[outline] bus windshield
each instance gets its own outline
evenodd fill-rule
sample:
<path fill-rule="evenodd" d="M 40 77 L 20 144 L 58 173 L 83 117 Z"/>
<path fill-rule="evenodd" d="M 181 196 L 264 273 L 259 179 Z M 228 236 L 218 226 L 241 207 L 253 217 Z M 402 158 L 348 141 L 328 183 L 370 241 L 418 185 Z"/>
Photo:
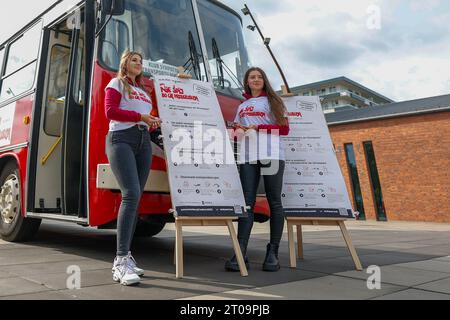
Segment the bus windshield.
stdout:
<path fill-rule="evenodd" d="M 207 0 L 199 0 L 199 12 L 203 29 L 213 81 L 217 91 L 240 98 L 242 98 L 243 87 L 242 83 L 245 73 L 249 68 L 249 60 L 243 36 L 241 20 L 233 13 L 218 6 Z"/>
<path fill-rule="evenodd" d="M 144 57 L 144 72 L 150 75 L 174 75 L 178 73 L 177 67 L 183 66 L 195 79 L 207 81 L 198 33 L 190 0 L 125 0 L 125 13 L 121 16 L 114 17 L 108 25 L 102 37 L 101 60 L 110 68 L 118 70 L 122 53 L 127 49 L 142 53 Z"/>
<path fill-rule="evenodd" d="M 144 57 L 144 71 L 148 76 L 161 75 L 168 75 L 175 76 L 178 72 L 177 67 L 183 66 L 194 79 L 207 81 L 205 64 L 193 10 L 191 0 L 125 0 L 125 13 L 120 16 L 114 16 L 107 26 L 102 35 L 99 56 L 102 64 L 113 70 L 118 70 L 122 53 L 127 49 L 142 53 Z M 248 68 L 248 58 L 243 39 L 241 22 L 237 16 L 223 8 L 206 0 L 200 0 L 198 3 L 213 80 L 217 90 L 241 98 L 242 90 L 240 83 L 244 73 Z"/>

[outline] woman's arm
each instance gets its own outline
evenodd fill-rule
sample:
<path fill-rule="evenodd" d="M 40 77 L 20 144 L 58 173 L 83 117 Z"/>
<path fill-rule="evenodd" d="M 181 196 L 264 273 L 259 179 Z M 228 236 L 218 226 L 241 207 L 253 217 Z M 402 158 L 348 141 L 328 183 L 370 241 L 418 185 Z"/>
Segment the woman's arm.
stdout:
<path fill-rule="evenodd" d="M 122 98 L 122 94 L 116 90 L 112 88 L 107 88 L 106 92 L 105 103 L 105 113 L 108 120 L 111 120 L 123 122 L 133 122 L 137 123 L 140 122 L 142 117 L 141 114 L 133 111 L 129 111 L 120 109 L 120 103 Z"/>

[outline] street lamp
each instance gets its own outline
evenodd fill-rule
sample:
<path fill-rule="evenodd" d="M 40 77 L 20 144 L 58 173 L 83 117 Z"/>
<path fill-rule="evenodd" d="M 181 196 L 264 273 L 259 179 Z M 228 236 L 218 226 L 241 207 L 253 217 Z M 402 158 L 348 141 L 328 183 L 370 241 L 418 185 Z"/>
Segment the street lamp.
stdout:
<path fill-rule="evenodd" d="M 250 10 L 246 4 L 245 4 L 243 9 L 241 9 L 242 13 L 245 15 L 249 15 L 253 21 L 253 25 L 246 26 L 249 30 L 253 31 L 257 30 L 261 37 L 264 44 L 268 50 L 278 69 L 280 73 L 284 83 L 286 90 L 290 95 L 291 91 L 286 79 L 286 78 L 281 68 L 270 47 L 271 38 L 267 38 L 263 35 Z"/>

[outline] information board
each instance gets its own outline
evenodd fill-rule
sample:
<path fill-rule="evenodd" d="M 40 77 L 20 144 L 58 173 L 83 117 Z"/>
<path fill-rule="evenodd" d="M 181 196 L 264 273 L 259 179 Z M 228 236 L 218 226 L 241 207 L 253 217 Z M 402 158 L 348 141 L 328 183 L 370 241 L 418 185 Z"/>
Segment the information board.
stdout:
<path fill-rule="evenodd" d="M 173 208 L 178 216 L 209 217 L 245 217 L 245 200 L 229 136 L 216 94 L 212 84 L 189 79 L 183 79 L 167 76 L 155 76 L 155 87 L 160 117 L 162 121 L 161 127 L 164 140 Z"/>
<path fill-rule="evenodd" d="M 286 150 L 286 168 L 282 195 L 283 205 L 285 209 L 286 216 L 302 217 L 345 218 L 354 218 L 352 207 L 344 179 L 336 155 L 324 114 L 318 97 L 300 97 L 296 96 L 283 99 L 288 110 L 290 125 L 290 135 L 282 139 Z"/>

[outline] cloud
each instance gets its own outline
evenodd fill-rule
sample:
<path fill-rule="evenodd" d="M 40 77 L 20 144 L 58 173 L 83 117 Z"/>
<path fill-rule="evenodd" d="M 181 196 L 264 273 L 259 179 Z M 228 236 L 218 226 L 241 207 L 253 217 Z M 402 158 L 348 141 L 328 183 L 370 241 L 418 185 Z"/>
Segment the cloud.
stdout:
<path fill-rule="evenodd" d="M 338 68 L 345 65 L 349 65 L 364 53 L 364 48 L 348 42 L 341 37 L 331 38 L 324 34 L 321 35 L 322 41 L 311 41 L 311 39 L 306 38 L 297 40 L 292 43 L 290 43 L 286 46 L 286 50 L 291 50 L 296 53 L 297 58 L 305 63 L 306 63 L 316 66 L 327 68 L 331 67 Z"/>
<path fill-rule="evenodd" d="M 328 0 L 306 1 L 283 0 L 270 2 L 255 0 L 248 0 L 255 12 L 259 13 L 259 21 L 264 27 L 264 33 L 272 39 L 271 46 L 284 70 L 291 85 L 294 86 L 344 75 L 362 83 L 374 90 L 399 101 L 427 96 L 449 93 L 450 72 L 447 67 L 450 54 L 450 33 L 448 33 L 448 23 L 450 16 L 450 2 L 435 0 L 424 1 L 396 0 L 376 0 L 342 1 Z M 245 31 L 248 40 L 250 55 L 253 61 L 264 68 L 273 78 L 274 86 L 278 87 L 282 80 L 257 35 Z M 368 8 L 371 4 L 379 7 L 381 15 L 381 30 L 371 30 L 367 28 Z M 281 3 L 290 10 L 283 9 Z M 249 22 L 244 18 L 244 24 Z"/>
<path fill-rule="evenodd" d="M 447 29 L 450 18 L 450 1 L 438 0 L 314 0 L 220 0 L 225 4 L 230 6 L 243 17 L 244 32 L 253 64 L 263 67 L 269 75 L 275 88 L 282 82 L 277 69 L 257 33 L 244 28 L 252 22 L 248 16 L 243 16 L 240 10 L 246 2 L 255 15 L 265 36 L 272 38 L 271 46 L 286 74 L 291 85 L 294 86 L 344 75 L 362 83 L 374 90 L 397 100 L 403 100 L 450 92 L 450 71 L 447 66 L 450 55 L 450 34 Z M 0 12 L 0 43 L 36 16 L 36 12 L 57 0 L 30 1 L 26 0 L 17 0 L 13 2 L 5 1 Z M 378 6 L 381 13 L 381 30 L 371 30 L 367 29 L 368 8 L 372 5 Z M 21 19 L 11 18 L 17 8 L 27 8 L 21 11 Z"/>

